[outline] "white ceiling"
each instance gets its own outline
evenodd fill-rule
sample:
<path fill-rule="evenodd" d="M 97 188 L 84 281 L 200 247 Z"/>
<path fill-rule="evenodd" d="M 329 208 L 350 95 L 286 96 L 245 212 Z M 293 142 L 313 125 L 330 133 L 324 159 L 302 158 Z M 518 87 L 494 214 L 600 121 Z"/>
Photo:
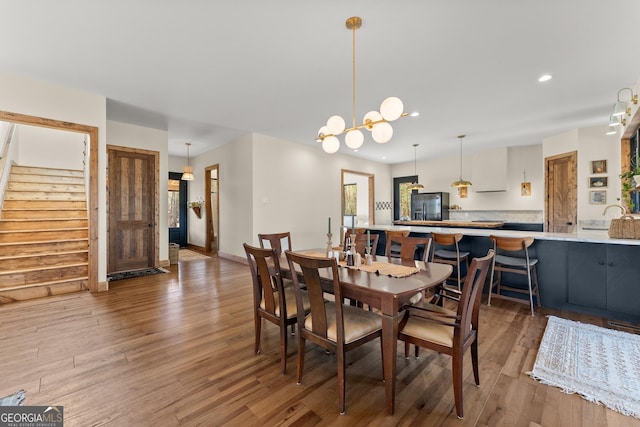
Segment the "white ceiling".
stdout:
<path fill-rule="evenodd" d="M 491 0 L 334 0 L 312 1 L 290 0 L 108 0 L 97 1 L 75 0 L 40 1 L 2 0 L 0 70 L 107 96 L 107 119 L 169 130 L 169 154 L 185 156 L 185 141 L 192 141 L 191 155 L 196 155 L 251 131 L 317 147 L 314 137 L 330 115 L 339 114 L 351 123 L 351 33 L 344 25 L 348 16 L 362 16 L 363 26 L 356 34 L 357 70 L 356 120 L 389 96 L 401 97 L 407 111 L 418 111 L 422 115 L 394 122 L 394 137 L 388 144 L 376 144 L 367 134 L 362 149 L 355 154 L 342 145 L 339 152 L 388 163 L 414 161 L 413 144 L 418 142 L 417 159 L 458 154 L 457 134 L 466 133 L 465 153 L 502 145 L 540 144 L 543 138 L 575 128 L 606 124 L 620 88 L 634 86 L 640 77 L 640 55 L 635 44 L 640 10 L 639 0 L 531 0 L 527 1 Z M 549 83 L 539 83 L 536 79 L 545 72 L 555 75 Z"/>

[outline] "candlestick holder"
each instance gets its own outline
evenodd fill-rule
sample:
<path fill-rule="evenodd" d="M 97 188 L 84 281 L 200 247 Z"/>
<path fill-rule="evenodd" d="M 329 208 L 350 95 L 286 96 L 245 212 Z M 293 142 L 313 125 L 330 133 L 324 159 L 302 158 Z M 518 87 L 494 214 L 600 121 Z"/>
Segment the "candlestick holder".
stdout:
<path fill-rule="evenodd" d="M 366 265 L 373 265 L 373 258 L 371 254 L 371 246 L 367 246 L 365 249 L 365 261 Z"/>
<path fill-rule="evenodd" d="M 332 258 L 333 256 L 333 248 L 332 237 L 332 233 L 327 233 L 327 237 L 328 239 L 327 244 L 326 255 L 328 258 Z"/>

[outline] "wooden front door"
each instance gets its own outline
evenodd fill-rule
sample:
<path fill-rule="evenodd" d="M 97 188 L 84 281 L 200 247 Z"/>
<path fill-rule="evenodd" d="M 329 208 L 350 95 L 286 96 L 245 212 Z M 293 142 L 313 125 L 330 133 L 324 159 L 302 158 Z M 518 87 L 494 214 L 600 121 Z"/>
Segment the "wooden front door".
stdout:
<path fill-rule="evenodd" d="M 157 195 L 158 153 L 122 147 L 108 147 L 108 161 L 109 244 L 108 261 L 108 273 L 134 270 L 154 267 L 157 259 L 157 226 Z"/>
<path fill-rule="evenodd" d="M 577 152 L 571 152 L 547 158 L 545 158 L 545 187 L 546 191 L 545 210 L 545 231 L 552 232 L 573 233 L 576 229 L 577 207 L 576 189 L 577 179 L 576 165 L 577 161 Z"/>

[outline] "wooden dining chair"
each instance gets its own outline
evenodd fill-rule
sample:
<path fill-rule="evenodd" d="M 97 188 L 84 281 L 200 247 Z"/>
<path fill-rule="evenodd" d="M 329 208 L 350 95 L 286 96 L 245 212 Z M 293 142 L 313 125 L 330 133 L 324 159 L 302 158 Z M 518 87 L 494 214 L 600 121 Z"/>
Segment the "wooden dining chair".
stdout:
<path fill-rule="evenodd" d="M 366 254 L 365 249 L 369 240 L 371 248 L 371 254 L 375 255 L 378 243 L 379 235 L 374 233 L 369 235 L 365 234 L 356 234 L 355 241 L 356 248 L 356 252 L 360 254 L 363 258 Z"/>
<path fill-rule="evenodd" d="M 400 258 L 404 260 L 418 260 L 426 262 L 430 251 L 431 239 L 430 237 L 415 237 L 391 236 L 387 242 L 387 251 L 386 256 L 391 257 Z M 390 250 L 396 244 L 399 252 L 396 253 Z M 421 255 L 416 258 L 416 251 L 421 249 L 422 251 Z"/>
<path fill-rule="evenodd" d="M 279 326 L 280 330 L 280 345 L 281 367 L 282 374 L 286 373 L 287 345 L 287 326 L 291 324 L 292 330 L 297 321 L 297 312 L 296 295 L 292 287 L 284 287 L 277 251 L 273 248 L 266 249 L 254 247 L 243 243 L 251 273 L 253 283 L 255 340 L 254 350 L 257 355 L 262 351 L 260 350 L 262 318 Z M 301 306 L 301 311 L 306 314 L 309 310 L 309 300 L 306 292 L 300 290 Z"/>
<path fill-rule="evenodd" d="M 301 384 L 304 366 L 306 340 L 335 353 L 337 357 L 338 396 L 339 413 L 345 414 L 346 378 L 346 362 L 345 353 L 374 339 L 380 337 L 382 353 L 381 322 L 380 316 L 372 312 L 344 304 L 338 273 L 338 266 L 335 258 L 323 258 L 311 257 L 285 250 L 290 271 L 300 271 L 306 284 L 310 303 L 310 311 L 308 315 L 304 314 L 304 297 L 299 286 L 297 275 L 293 275 L 295 295 L 298 306 L 298 352 L 297 383 Z M 327 301 L 323 296 L 323 290 L 320 277 L 321 271 L 328 269 L 331 274 L 330 279 L 335 301 Z"/>
<path fill-rule="evenodd" d="M 282 254 L 284 250 L 292 250 L 291 239 L 290 232 L 283 232 L 281 233 L 277 233 L 265 234 L 259 233 L 258 236 L 259 243 L 261 248 L 265 248 L 265 243 L 269 243 L 269 247 L 274 249 L 277 251 L 278 255 Z"/>
<path fill-rule="evenodd" d="M 408 307 L 399 325 L 398 339 L 417 346 L 430 349 L 448 355 L 452 357 L 452 371 L 455 405 L 458 418 L 463 419 L 463 392 L 462 388 L 463 370 L 463 358 L 467 349 L 471 347 L 471 356 L 475 383 L 479 387 L 478 348 L 478 325 L 480 300 L 485 281 L 495 253 L 490 249 L 488 254 L 481 258 L 473 258 L 455 311 L 436 306 L 432 308 L 424 307 Z M 408 346 L 405 345 L 405 357 L 408 357 Z"/>

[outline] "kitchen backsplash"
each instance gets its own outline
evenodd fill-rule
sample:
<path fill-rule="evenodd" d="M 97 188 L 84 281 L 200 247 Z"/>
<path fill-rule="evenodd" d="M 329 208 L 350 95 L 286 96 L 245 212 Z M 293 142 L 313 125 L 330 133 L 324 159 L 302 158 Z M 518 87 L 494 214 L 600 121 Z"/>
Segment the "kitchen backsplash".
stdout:
<path fill-rule="evenodd" d="M 523 223 L 544 223 L 543 210 L 449 210 L 449 216 L 451 220 L 468 221 L 497 221 Z"/>

